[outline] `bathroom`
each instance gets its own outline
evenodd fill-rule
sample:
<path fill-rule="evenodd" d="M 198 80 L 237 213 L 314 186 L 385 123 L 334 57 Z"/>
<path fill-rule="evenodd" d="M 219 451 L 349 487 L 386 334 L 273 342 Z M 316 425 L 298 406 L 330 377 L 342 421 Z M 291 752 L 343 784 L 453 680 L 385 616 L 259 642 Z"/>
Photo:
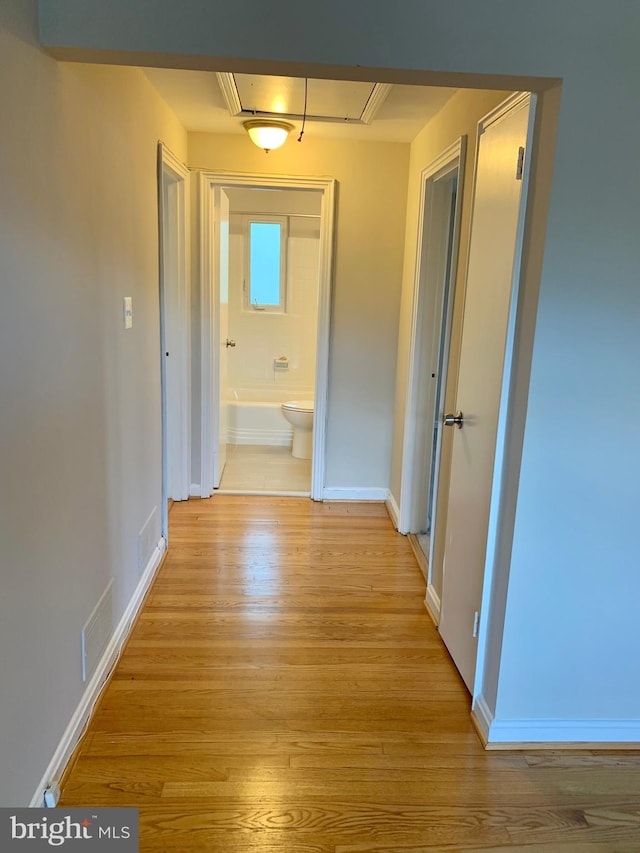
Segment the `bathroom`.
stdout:
<path fill-rule="evenodd" d="M 226 460 L 218 492 L 310 495 L 313 437 L 313 405 L 315 389 L 318 309 L 321 191 L 232 187 L 225 190 L 229 198 L 228 343 L 224 386 L 227 390 L 221 401 L 221 424 L 226 424 Z"/>

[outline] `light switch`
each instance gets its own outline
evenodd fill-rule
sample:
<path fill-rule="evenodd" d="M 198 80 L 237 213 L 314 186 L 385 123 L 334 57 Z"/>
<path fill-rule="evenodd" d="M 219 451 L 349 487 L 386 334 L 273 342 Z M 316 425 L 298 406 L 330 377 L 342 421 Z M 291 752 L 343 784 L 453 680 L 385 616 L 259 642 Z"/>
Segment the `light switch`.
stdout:
<path fill-rule="evenodd" d="M 132 328 L 133 318 L 132 297 L 124 297 L 123 302 L 124 324 L 124 328 L 128 329 Z"/>

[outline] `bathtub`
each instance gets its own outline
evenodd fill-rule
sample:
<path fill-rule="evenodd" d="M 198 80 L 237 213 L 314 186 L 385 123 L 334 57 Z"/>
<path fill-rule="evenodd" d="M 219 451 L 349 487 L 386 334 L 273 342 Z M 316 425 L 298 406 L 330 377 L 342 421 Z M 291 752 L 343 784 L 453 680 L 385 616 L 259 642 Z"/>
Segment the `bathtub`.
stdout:
<path fill-rule="evenodd" d="M 238 444 L 290 446 L 293 434 L 291 426 L 284 417 L 280 408 L 281 403 L 296 399 L 313 399 L 314 389 L 279 386 L 277 388 L 269 387 L 243 388 L 233 390 L 227 404 L 227 444 Z"/>

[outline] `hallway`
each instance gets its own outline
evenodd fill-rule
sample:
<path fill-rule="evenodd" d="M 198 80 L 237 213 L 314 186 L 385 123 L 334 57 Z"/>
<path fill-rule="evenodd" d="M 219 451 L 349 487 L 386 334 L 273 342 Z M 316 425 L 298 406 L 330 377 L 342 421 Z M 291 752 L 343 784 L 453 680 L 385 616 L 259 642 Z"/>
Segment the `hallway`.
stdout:
<path fill-rule="evenodd" d="M 173 505 L 170 515 L 170 549 L 72 767 L 64 779 L 61 805 L 139 805 L 142 851 L 240 853 L 337 853 L 505 850 L 520 853 L 630 853 L 639 849 L 638 800 L 640 793 L 640 756 L 630 753 L 484 752 L 469 717 L 470 699 L 423 605 L 424 582 L 406 539 L 395 532 L 381 504 L 315 503 L 305 499 L 222 496 Z"/>

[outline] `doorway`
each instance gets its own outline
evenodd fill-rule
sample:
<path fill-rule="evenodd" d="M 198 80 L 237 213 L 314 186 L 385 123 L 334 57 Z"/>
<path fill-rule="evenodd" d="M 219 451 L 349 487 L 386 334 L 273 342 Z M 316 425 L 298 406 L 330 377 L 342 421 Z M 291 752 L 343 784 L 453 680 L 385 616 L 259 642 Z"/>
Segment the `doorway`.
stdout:
<path fill-rule="evenodd" d="M 438 386 L 438 370 L 446 372 L 448 337 L 446 287 L 441 291 L 437 282 L 447 280 L 452 290 L 452 271 L 456 249 L 455 216 L 449 218 L 451 201 L 441 207 L 439 217 L 433 218 L 435 189 L 425 180 L 421 211 L 413 308 L 398 530 L 415 535 L 418 553 L 424 545 L 427 582 L 426 604 L 439 627 L 440 633 L 470 692 L 474 692 L 477 665 L 486 643 L 487 620 L 481 617 L 482 601 L 490 602 L 494 552 L 502 507 L 503 452 L 512 403 L 510 373 L 517 344 L 516 327 L 520 266 L 534 115 L 530 93 L 516 93 L 482 119 L 478 126 L 468 262 L 464 289 L 459 362 L 446 396 L 458 401 L 451 411 L 442 411 L 444 382 Z M 450 430 L 450 454 L 442 458 L 443 431 Z M 434 386 L 425 391 L 426 379 L 433 380 Z M 442 495 L 436 516 L 438 485 Z"/>
<path fill-rule="evenodd" d="M 309 497 L 311 488 L 312 427 L 314 410 L 319 266 L 321 195 L 317 190 L 254 189 L 233 187 L 224 191 L 229 199 L 228 256 L 228 287 L 220 302 L 220 320 L 226 327 L 227 346 L 221 348 L 221 391 L 219 406 L 226 413 L 220 422 L 226 439 L 226 462 L 216 492 L 222 493 L 281 494 Z"/>
<path fill-rule="evenodd" d="M 409 360 L 409 371 L 405 409 L 405 428 L 398 530 L 409 535 L 427 579 L 427 604 L 436 622 L 439 617 L 439 597 L 432 582 L 433 566 L 433 530 L 435 526 L 439 475 L 442 450 L 442 410 L 447 372 L 457 260 L 466 144 L 466 138 L 460 138 L 422 172 Z"/>
<path fill-rule="evenodd" d="M 158 148 L 158 201 L 159 225 L 161 372 L 163 461 L 162 482 L 162 533 L 166 540 L 168 529 L 168 501 L 188 500 L 190 491 L 191 443 L 190 439 L 191 385 L 189 274 L 188 248 L 189 170 L 160 142 Z"/>
<path fill-rule="evenodd" d="M 474 694 L 477 667 L 487 632 L 482 603 L 490 601 L 496 536 L 503 507 L 503 460 L 512 400 L 511 375 L 515 345 L 521 251 L 524 227 L 534 113 L 530 93 L 516 93 L 479 123 L 469 254 L 455 410 L 444 416 L 445 428 L 453 431 L 444 552 L 440 633 L 469 691 Z"/>
<path fill-rule="evenodd" d="M 208 497 L 216 491 L 271 494 L 301 494 L 322 501 L 324 480 L 330 306 L 335 182 L 329 179 L 279 178 L 270 176 L 200 173 L 201 220 L 201 372 L 202 380 L 201 467 L 202 497 Z M 296 450 L 296 425 L 286 418 L 281 405 L 294 402 L 312 410 L 309 428 L 310 459 L 303 459 Z M 305 338 L 315 337 L 315 357 L 301 357 L 302 338 L 293 314 L 300 309 L 301 292 L 309 289 L 307 308 L 313 300 L 313 321 L 305 308 L 305 323 L 312 325 Z M 271 284 L 250 279 L 252 268 L 277 267 L 280 278 L 270 278 Z M 279 249 L 267 246 L 259 260 L 253 254 L 264 239 L 277 241 Z M 289 273 L 294 269 L 298 283 L 305 277 L 306 285 L 296 290 Z"/>

